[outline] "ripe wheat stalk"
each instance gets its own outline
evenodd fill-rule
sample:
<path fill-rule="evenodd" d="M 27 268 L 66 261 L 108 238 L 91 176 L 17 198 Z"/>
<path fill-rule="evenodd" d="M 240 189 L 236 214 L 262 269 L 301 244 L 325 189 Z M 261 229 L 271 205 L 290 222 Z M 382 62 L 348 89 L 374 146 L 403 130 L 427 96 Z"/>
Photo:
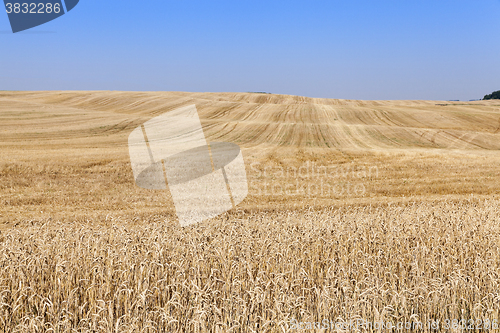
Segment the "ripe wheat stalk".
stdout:
<path fill-rule="evenodd" d="M 132 225 L 115 220 L 110 227 L 90 223 L 44 222 L 12 229 L 0 235 L 0 329 L 4 332 L 288 332 L 290 320 L 315 322 L 323 320 L 347 321 L 359 318 L 369 321 L 394 321 L 465 319 L 500 320 L 500 202 L 493 200 L 461 200 L 376 207 L 365 206 L 303 211 L 235 212 L 196 226 L 181 228 L 171 221 L 159 218 Z"/>

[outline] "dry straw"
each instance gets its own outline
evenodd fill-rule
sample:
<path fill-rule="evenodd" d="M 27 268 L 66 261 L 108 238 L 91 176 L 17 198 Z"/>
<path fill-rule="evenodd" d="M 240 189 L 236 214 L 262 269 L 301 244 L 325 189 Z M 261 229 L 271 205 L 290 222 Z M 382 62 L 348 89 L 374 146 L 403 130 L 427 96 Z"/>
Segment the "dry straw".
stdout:
<path fill-rule="evenodd" d="M 294 212 L 234 213 L 193 227 L 181 228 L 174 222 L 154 218 L 135 225 L 116 220 L 110 227 L 83 223 L 38 223 L 2 233 L 0 245 L 0 329 L 7 332 L 285 332 L 292 317 L 300 321 L 349 320 L 360 318 L 367 321 L 390 320 L 394 322 L 457 319 L 499 319 L 500 301 L 500 202 L 466 200 L 411 204 L 389 207 L 355 207 Z"/>

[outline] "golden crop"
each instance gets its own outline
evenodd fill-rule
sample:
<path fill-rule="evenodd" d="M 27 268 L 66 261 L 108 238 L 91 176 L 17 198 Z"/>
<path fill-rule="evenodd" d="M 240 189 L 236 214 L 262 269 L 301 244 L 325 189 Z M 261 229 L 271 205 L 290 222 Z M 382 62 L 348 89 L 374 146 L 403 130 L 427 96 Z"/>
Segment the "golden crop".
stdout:
<path fill-rule="evenodd" d="M 0 332 L 291 332 L 291 320 L 307 323 L 329 321 L 342 323 L 354 320 L 397 322 L 468 320 L 500 321 L 500 158 L 499 105 L 494 101 L 463 103 L 439 103 L 427 101 L 353 101 L 312 99 L 290 96 L 253 94 L 126 93 L 118 92 L 0 92 Z M 187 104 L 197 104 L 207 140 L 233 142 L 241 146 L 247 166 L 250 194 L 240 206 L 217 218 L 186 228 L 179 227 L 168 191 L 146 191 L 135 186 L 128 159 L 127 136 L 137 126 L 156 115 Z M 314 187 L 322 184 L 330 190 L 324 194 Z M 309 189 L 301 192 L 286 192 L 294 188 Z M 421 331 L 434 332 L 425 325 Z"/>
<path fill-rule="evenodd" d="M 100 227 L 87 223 L 67 223 L 45 222 L 3 233 L 0 245 L 0 326 L 7 332 L 212 332 L 286 332 L 291 318 L 306 322 L 326 319 L 346 321 L 358 318 L 375 321 L 443 320 L 447 318 L 500 320 L 500 201 L 470 200 L 461 202 L 416 203 L 391 207 L 355 207 L 297 212 L 236 213 L 193 227 L 181 228 L 171 221 L 153 217 L 139 225 L 116 220 Z"/>

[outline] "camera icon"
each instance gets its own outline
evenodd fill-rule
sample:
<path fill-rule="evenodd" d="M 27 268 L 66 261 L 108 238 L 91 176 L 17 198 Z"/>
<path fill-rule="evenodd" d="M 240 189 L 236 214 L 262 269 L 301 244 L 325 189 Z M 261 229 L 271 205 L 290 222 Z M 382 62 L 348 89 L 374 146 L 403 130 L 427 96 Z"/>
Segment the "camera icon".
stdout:
<path fill-rule="evenodd" d="M 243 201 L 248 194 L 248 185 L 244 161 L 240 147 L 236 144 L 223 142 L 207 144 L 195 105 L 190 105 L 153 118 L 134 130 L 130 135 L 128 141 L 131 164 L 137 186 L 147 189 L 156 190 L 170 190 L 181 227 L 191 225 L 219 215 L 231 209 Z"/>

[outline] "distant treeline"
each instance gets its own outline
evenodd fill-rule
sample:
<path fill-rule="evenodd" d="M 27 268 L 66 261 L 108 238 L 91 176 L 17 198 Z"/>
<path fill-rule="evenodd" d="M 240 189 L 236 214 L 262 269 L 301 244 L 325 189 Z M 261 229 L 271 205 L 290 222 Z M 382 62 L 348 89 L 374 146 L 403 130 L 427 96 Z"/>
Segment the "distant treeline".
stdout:
<path fill-rule="evenodd" d="M 488 95 L 485 95 L 483 99 L 484 100 L 496 99 L 500 99 L 500 90 L 498 91 L 496 91 Z"/>

